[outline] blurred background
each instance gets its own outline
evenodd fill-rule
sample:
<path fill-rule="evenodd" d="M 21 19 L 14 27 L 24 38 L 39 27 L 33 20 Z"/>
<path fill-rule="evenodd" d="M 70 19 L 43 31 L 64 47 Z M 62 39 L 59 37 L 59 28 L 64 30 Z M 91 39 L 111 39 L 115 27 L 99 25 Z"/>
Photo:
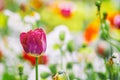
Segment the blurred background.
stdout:
<path fill-rule="evenodd" d="M 113 46 L 106 41 L 101 39 L 100 36 L 100 22 L 98 13 L 97 8 L 95 4 L 96 0 L 0 0 L 0 80 L 20 80 L 19 75 L 18 64 L 22 64 L 24 69 L 23 72 L 23 80 L 35 80 L 35 73 L 34 69 L 35 65 L 35 58 L 26 54 L 23 49 L 20 43 L 20 39 L 19 36 L 21 32 L 25 32 L 30 30 L 34 28 L 42 28 L 46 31 L 47 39 L 47 49 L 45 53 L 39 59 L 39 80 L 52 80 L 52 78 L 57 72 L 61 71 L 61 67 L 60 69 L 61 64 L 63 64 L 63 69 L 71 80 L 105 80 L 109 79 L 109 76 L 111 72 L 112 71 L 106 70 L 110 67 L 106 67 L 106 64 L 109 63 L 112 65 L 114 64 L 114 70 L 112 75 L 115 76 L 112 80 L 120 80 L 120 64 L 119 66 L 120 60 L 120 49 L 117 48 Z M 107 14 L 106 20 L 106 24 L 102 25 L 107 25 L 109 28 L 109 34 L 117 40 L 119 42 L 113 41 L 111 41 L 115 44 L 119 47 L 120 47 L 120 0 L 100 0 L 102 1 L 100 14 L 101 12 L 101 14 L 102 19 L 104 17 L 103 13 L 106 12 Z M 60 40 L 61 32 L 65 33 L 62 36 L 65 38 L 63 42 Z M 116 57 L 112 60 L 110 56 Z M 63 50 L 64 54 L 61 53 L 61 49 Z M 62 57 L 62 62 L 61 60 Z M 61 79 L 64 80 L 66 79 Z"/>

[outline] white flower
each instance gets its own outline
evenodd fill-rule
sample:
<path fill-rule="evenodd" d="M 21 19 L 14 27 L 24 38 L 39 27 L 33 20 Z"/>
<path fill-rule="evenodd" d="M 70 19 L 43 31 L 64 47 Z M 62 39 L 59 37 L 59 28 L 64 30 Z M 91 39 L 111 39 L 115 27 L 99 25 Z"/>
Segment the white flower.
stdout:
<path fill-rule="evenodd" d="M 40 20 L 40 16 L 39 13 L 36 12 L 32 12 L 31 15 L 28 15 L 24 17 L 24 21 L 27 23 L 34 24 L 36 23 L 36 21 Z"/>
<path fill-rule="evenodd" d="M 39 65 L 38 68 L 38 80 L 43 80 L 40 78 L 40 74 L 43 72 L 47 72 L 50 73 L 50 71 L 48 67 L 44 65 Z M 35 67 L 31 72 L 29 76 L 28 75 L 28 80 L 36 80 L 35 71 Z M 50 77 L 48 77 L 47 80 L 52 80 L 52 78 Z"/>
<path fill-rule="evenodd" d="M 17 32 L 27 31 L 31 29 L 32 25 L 28 24 L 26 24 L 22 21 L 21 17 L 18 13 L 14 13 L 9 10 L 5 10 L 4 13 L 7 17 L 8 15 L 8 23 L 7 23 L 9 28 L 10 28 L 11 31 L 12 29 L 11 33 L 12 31 L 15 32 L 17 35 L 16 31 Z"/>
<path fill-rule="evenodd" d="M 27 62 L 25 62 L 23 63 L 24 69 L 24 75 L 27 75 L 31 72 L 32 66 L 29 66 L 31 65 Z"/>
<path fill-rule="evenodd" d="M 60 50 L 58 49 L 56 50 L 53 48 L 54 44 L 57 44 L 55 43 L 59 44 L 61 42 L 59 38 L 59 36 L 62 30 L 63 31 L 65 32 L 65 38 L 63 48 L 65 48 L 67 43 L 68 43 L 69 40 L 71 40 L 71 36 L 69 31 L 67 27 L 63 25 L 59 25 L 61 26 L 58 26 L 51 32 L 47 35 L 47 44 L 48 42 L 47 47 L 46 54 L 48 55 L 50 59 L 49 60 L 50 63 L 58 63 L 60 59 Z"/>
<path fill-rule="evenodd" d="M 64 2 L 62 2 L 57 6 L 61 9 L 64 9 L 72 11 L 72 12 L 76 10 L 76 5 L 72 2 L 62 1 Z"/>
<path fill-rule="evenodd" d="M 14 0 L 19 4 L 27 4 L 29 0 Z"/>
<path fill-rule="evenodd" d="M 19 62 L 19 60 L 17 56 L 17 53 L 21 53 L 21 51 L 22 51 L 20 47 L 18 38 L 10 37 L 5 38 L 7 39 L 1 39 L 0 42 L 0 47 L 2 51 L 5 58 L 6 64 L 9 68 L 10 69 L 14 69 L 10 67 L 16 67 L 16 66 Z"/>
<path fill-rule="evenodd" d="M 9 16 L 8 21 L 8 27 L 14 31 L 20 31 L 23 27 L 24 24 L 23 23 L 19 14 L 15 13 L 11 13 L 13 14 Z"/>
<path fill-rule="evenodd" d="M 106 71 L 104 61 L 103 59 L 97 56 L 93 59 L 93 64 L 92 62 L 93 66 L 93 67 L 96 72 L 100 72 L 104 73 Z"/>
<path fill-rule="evenodd" d="M 83 80 L 86 80 L 87 77 L 84 70 L 85 64 L 83 63 L 80 64 L 82 65 L 74 64 L 73 67 L 73 72 L 75 75 L 77 77 Z"/>
<path fill-rule="evenodd" d="M 4 10 L 4 14 L 7 16 L 9 16 L 14 15 L 12 14 L 14 13 L 9 10 Z"/>
<path fill-rule="evenodd" d="M 4 71 L 4 66 L 1 62 L 0 65 L 0 76 L 2 76 L 2 74 Z M 0 80 L 1 80 L 1 79 L 0 78 Z"/>
<path fill-rule="evenodd" d="M 113 56 L 116 58 L 113 58 L 114 63 L 119 64 L 120 64 L 120 53 L 113 53 L 112 57 Z"/>

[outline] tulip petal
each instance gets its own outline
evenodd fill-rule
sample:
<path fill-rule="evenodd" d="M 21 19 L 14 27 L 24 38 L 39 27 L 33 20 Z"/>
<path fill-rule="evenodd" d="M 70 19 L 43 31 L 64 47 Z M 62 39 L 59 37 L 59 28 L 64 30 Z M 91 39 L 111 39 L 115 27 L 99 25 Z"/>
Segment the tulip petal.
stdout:
<path fill-rule="evenodd" d="M 42 43 L 41 42 L 38 43 L 37 41 L 37 37 L 36 36 L 38 36 L 38 34 L 35 33 L 35 32 L 31 32 L 31 33 L 29 33 L 29 35 L 28 35 L 28 41 L 27 44 L 28 44 L 28 48 L 30 53 L 32 53 L 32 54 L 39 54 L 42 53 L 43 50 L 43 48 L 42 48 Z M 39 41 L 40 41 L 40 40 Z"/>
<path fill-rule="evenodd" d="M 43 49 L 43 53 L 44 51 L 45 53 L 47 44 L 46 41 L 47 43 L 46 39 L 46 35 L 43 31 L 42 36 L 42 38 L 41 38 Z"/>
<path fill-rule="evenodd" d="M 27 45 L 27 33 L 21 33 L 20 36 L 20 41 L 23 47 L 23 48 L 27 54 L 29 51 Z"/>
<path fill-rule="evenodd" d="M 45 52 L 47 44 L 46 41 L 46 35 L 44 31 L 42 30 L 44 29 L 39 28 L 34 31 L 38 31 L 36 32 L 40 34 L 37 36 L 37 42 L 39 43 L 41 42 L 38 42 L 41 40 L 42 45 L 41 45 L 43 48 L 43 52 Z M 39 39 L 40 39 L 40 40 L 39 40 Z"/>

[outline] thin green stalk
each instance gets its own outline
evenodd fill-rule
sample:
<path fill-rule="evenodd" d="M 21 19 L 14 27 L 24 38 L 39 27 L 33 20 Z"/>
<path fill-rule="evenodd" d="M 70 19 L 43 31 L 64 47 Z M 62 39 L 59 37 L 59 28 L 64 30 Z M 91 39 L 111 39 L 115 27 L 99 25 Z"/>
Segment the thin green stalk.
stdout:
<path fill-rule="evenodd" d="M 38 57 L 36 57 L 36 80 L 38 80 Z"/>
<path fill-rule="evenodd" d="M 118 42 L 120 42 L 120 39 L 117 39 L 111 36 L 109 37 Z"/>
<path fill-rule="evenodd" d="M 63 71 L 63 57 L 64 53 L 62 49 L 63 48 L 60 48 L 61 56 L 61 68 Z"/>
<path fill-rule="evenodd" d="M 100 23 L 100 28 L 102 25 L 102 21 L 100 11 L 99 9 L 98 12 Z"/>
<path fill-rule="evenodd" d="M 114 46 L 116 48 L 117 48 L 118 51 L 120 51 L 120 48 L 118 46 L 111 42 L 112 41 L 107 40 L 107 42 Z"/>
<path fill-rule="evenodd" d="M 22 75 L 20 75 L 20 80 L 22 80 Z"/>

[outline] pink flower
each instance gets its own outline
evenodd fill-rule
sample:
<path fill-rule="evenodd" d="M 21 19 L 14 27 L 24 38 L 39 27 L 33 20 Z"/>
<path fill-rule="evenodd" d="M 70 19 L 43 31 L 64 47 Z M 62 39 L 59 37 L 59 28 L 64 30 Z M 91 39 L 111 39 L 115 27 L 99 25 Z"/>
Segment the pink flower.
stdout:
<path fill-rule="evenodd" d="M 60 10 L 60 14 L 64 17 L 66 18 L 70 18 L 75 10 L 76 8 L 75 9 L 75 4 L 72 2 L 61 2 L 58 6 Z"/>
<path fill-rule="evenodd" d="M 120 15 L 116 15 L 114 19 L 114 24 L 116 28 L 120 29 Z"/>
<path fill-rule="evenodd" d="M 27 33 L 24 32 L 20 34 L 20 41 L 22 45 L 25 52 L 28 53 L 29 53 L 33 55 L 38 56 L 42 54 L 42 53 L 46 51 L 46 45 L 47 47 L 46 39 L 46 35 L 44 31 L 42 31 L 44 30 L 39 28 L 37 29 L 28 31 Z"/>
<path fill-rule="evenodd" d="M 71 10 L 69 9 L 63 9 L 62 8 L 61 13 L 64 17 L 70 17 L 71 15 Z"/>

